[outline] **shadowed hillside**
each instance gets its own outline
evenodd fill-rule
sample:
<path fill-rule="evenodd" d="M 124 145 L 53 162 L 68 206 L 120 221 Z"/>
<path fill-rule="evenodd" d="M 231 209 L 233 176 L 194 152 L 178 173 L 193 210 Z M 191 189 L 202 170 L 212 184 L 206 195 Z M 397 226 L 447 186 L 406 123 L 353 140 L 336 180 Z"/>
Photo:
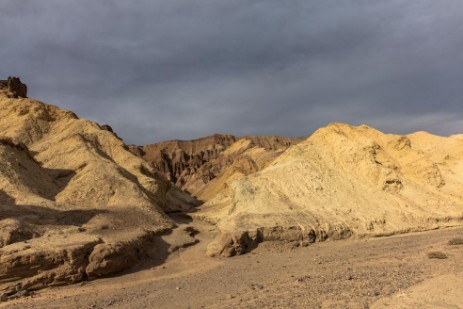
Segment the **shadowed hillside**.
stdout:
<path fill-rule="evenodd" d="M 74 113 L 31 99 L 19 98 L 10 94 L 8 86 L 0 101 L 0 289 L 12 293 L 19 289 L 32 289 L 69 282 L 74 282 L 123 270 L 145 257 L 155 235 L 171 230 L 176 225 L 165 213 L 191 210 L 196 201 L 171 184 L 155 171 L 152 165 L 131 153 L 126 145 L 114 134 L 96 123 L 78 118 Z"/>

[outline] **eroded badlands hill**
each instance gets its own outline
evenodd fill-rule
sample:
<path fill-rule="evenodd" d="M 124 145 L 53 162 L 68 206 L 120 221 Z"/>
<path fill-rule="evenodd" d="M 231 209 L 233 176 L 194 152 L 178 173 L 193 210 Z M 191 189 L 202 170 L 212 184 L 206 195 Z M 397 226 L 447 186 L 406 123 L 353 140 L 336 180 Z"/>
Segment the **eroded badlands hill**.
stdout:
<path fill-rule="evenodd" d="M 461 224 L 463 219 L 463 141 L 460 136 L 440 137 L 421 132 L 404 136 L 385 134 L 367 126 L 354 127 L 343 124 L 333 124 L 321 129 L 304 141 L 292 146 L 261 171 L 238 179 L 231 183 L 227 189 L 203 205 L 195 217 L 215 223 L 221 234 L 209 247 L 208 254 L 228 256 L 245 252 L 256 246 L 259 242 L 275 240 L 294 241 L 301 245 L 330 238 L 335 239 L 365 235 L 384 235 Z"/>
<path fill-rule="evenodd" d="M 290 146 L 297 143 L 302 139 L 274 136 L 248 136 L 240 138 L 230 135 L 222 135 L 216 134 L 211 136 L 189 141 L 174 140 L 140 147 L 131 147 L 132 151 L 150 162 L 172 182 L 182 189 L 205 201 L 213 197 L 219 192 L 227 187 L 228 183 L 242 176 L 254 173 L 262 169 L 281 154 Z"/>
<path fill-rule="evenodd" d="M 8 96 L 0 96 L 0 291 L 11 293 L 18 289 L 33 288 L 78 281 L 87 278 L 96 277 L 125 269 L 144 257 L 155 235 L 171 229 L 175 223 L 164 213 L 188 209 L 194 204 L 194 200 L 164 179 L 149 163 L 134 155 L 117 136 L 96 123 L 78 118 L 74 113 L 31 99 Z"/>

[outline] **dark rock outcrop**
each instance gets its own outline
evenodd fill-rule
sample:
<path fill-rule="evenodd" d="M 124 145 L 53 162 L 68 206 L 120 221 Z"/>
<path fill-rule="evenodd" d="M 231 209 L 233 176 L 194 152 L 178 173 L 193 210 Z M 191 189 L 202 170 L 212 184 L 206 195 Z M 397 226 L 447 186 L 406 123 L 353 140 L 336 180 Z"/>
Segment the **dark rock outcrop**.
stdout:
<path fill-rule="evenodd" d="M 21 78 L 15 77 L 8 77 L 8 79 L 6 80 L 0 80 L 0 94 L 2 94 L 5 96 L 12 98 L 27 98 L 27 85 L 23 84 L 20 79 Z"/>

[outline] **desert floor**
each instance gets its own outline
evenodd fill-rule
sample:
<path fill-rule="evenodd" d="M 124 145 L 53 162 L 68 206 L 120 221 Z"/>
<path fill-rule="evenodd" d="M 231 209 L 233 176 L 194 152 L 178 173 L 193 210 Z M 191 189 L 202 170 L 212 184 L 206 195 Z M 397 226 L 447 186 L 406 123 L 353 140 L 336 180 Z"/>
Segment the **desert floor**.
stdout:
<path fill-rule="evenodd" d="M 293 248 L 288 244 L 263 243 L 251 253 L 231 258 L 209 258 L 204 255 L 206 245 L 214 235 L 210 226 L 196 224 L 199 234 L 194 237 L 200 241 L 196 245 L 181 249 L 171 254 L 161 252 L 137 269 L 115 276 L 74 285 L 41 290 L 30 296 L 0 304 L 0 308 L 463 308 L 463 245 L 449 245 L 448 241 L 455 238 L 463 238 L 463 228 L 451 228 L 379 238 L 353 239 L 317 243 L 305 248 Z M 158 247 L 169 248 L 169 244 L 177 241 L 175 233 L 160 240 Z M 427 253 L 439 250 L 447 255 L 447 259 L 429 259 Z"/>

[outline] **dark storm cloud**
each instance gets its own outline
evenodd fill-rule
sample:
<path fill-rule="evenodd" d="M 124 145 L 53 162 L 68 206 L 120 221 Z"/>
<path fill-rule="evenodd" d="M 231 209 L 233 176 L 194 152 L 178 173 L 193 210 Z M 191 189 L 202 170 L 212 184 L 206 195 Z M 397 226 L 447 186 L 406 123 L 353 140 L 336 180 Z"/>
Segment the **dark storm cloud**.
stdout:
<path fill-rule="evenodd" d="M 463 52 L 463 3 L 459 1 L 409 0 L 405 1 L 242 1 L 238 0 L 116 1 L 0 0 L 0 39 L 1 75 L 19 75 L 28 83 L 31 96 L 76 112 L 79 116 L 110 124 L 127 142 L 142 144 L 173 138 L 192 138 L 213 133 L 307 135 L 315 129 L 335 120 L 355 124 L 366 123 L 388 132 L 403 133 L 420 130 L 446 135 L 463 131 L 463 109 L 460 104 L 463 97 Z"/>

